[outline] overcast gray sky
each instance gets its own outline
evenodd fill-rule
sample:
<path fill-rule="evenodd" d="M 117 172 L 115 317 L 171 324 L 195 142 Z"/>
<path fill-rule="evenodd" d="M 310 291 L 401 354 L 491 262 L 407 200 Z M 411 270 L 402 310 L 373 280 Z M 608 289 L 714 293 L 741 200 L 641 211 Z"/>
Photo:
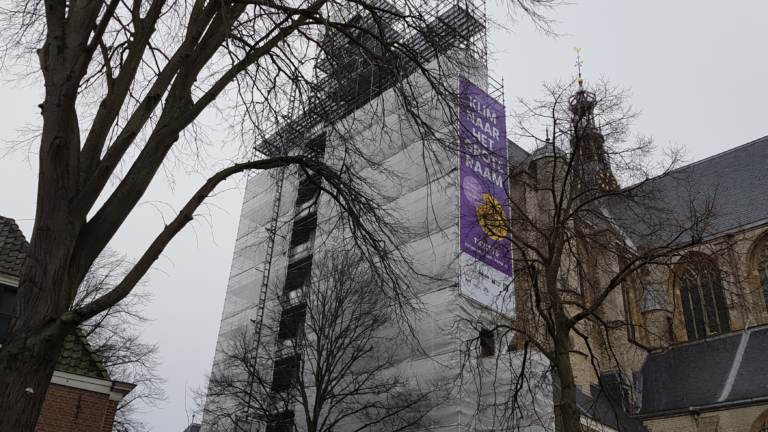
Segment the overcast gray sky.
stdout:
<path fill-rule="evenodd" d="M 565 35 L 557 39 L 541 37 L 525 21 L 514 27 L 514 34 L 496 33 L 491 38 L 492 60 L 488 63 L 493 73 L 504 78 L 507 105 L 512 109 L 516 97 L 534 98 L 540 94 L 542 81 L 574 75 L 575 47 L 582 47 L 583 74 L 587 80 L 602 76 L 633 90 L 632 104 L 644 112 L 636 125 L 637 131 L 653 136 L 659 145 L 685 145 L 691 160 L 700 160 L 768 134 L 768 87 L 766 80 L 768 45 L 764 23 L 768 15 L 768 1 L 670 1 L 590 0 L 562 7 L 552 16 L 561 22 L 555 30 Z M 145 313 L 155 320 L 145 331 L 146 340 L 159 343 L 163 362 L 160 372 L 167 380 L 168 403 L 146 413 L 146 420 L 158 431 L 182 431 L 188 422 L 186 410 L 192 403 L 186 396 L 187 389 L 199 386 L 210 367 L 221 314 L 242 199 L 242 190 L 232 181 L 211 202 L 209 220 L 199 220 L 175 239 L 150 275 L 154 301 Z M 113 243 L 114 247 L 136 259 L 163 225 L 162 212 L 168 217 L 201 184 L 203 175 L 177 175 L 175 188 L 162 180 L 155 183 L 146 196 L 146 204 L 136 209 Z M 28 164 L 23 153 L 17 153 L 0 159 L 0 214 L 16 219 L 26 234 L 31 233 L 35 208 L 36 162 L 33 154 Z M 34 88 L 17 88 L 5 83 L 0 90 L 4 103 L 0 107 L 0 140 L 15 140 L 19 128 L 39 121 L 40 92 Z M 490 1 L 488 13 L 501 13 Z"/>

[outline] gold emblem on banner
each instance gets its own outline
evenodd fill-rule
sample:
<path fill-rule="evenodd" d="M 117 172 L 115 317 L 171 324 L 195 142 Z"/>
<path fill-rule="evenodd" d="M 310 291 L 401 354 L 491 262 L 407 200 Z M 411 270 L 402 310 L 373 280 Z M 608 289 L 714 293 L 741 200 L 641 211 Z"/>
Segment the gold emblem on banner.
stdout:
<path fill-rule="evenodd" d="M 507 234 L 507 219 L 502 207 L 498 200 L 486 192 L 483 196 L 483 201 L 481 205 L 476 208 L 476 212 L 479 223 L 486 235 L 493 240 L 502 240 L 506 238 Z"/>

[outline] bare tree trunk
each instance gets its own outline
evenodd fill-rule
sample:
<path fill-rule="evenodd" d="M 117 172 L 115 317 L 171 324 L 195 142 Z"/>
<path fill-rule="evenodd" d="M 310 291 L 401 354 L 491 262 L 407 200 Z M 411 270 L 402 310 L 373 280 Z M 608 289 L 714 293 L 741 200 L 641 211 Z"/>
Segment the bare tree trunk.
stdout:
<path fill-rule="evenodd" d="M 554 366 L 560 381 L 560 397 L 559 404 L 556 408 L 559 414 L 559 420 L 562 432 L 581 432 L 580 417 L 576 396 L 576 388 L 570 356 L 570 340 L 571 322 L 564 305 L 559 288 L 559 272 L 562 264 L 566 238 L 564 229 L 554 229 L 552 237 L 550 250 L 551 256 L 550 264 L 546 272 L 546 286 L 551 308 L 552 317 L 550 322 L 555 364 Z M 570 205 L 566 205 L 566 209 L 570 212 Z M 557 228 L 564 227 L 564 224 Z"/>
<path fill-rule="evenodd" d="M 581 432 L 580 415 L 576 397 L 577 391 L 570 359 L 569 346 L 569 327 L 567 323 L 558 322 L 556 334 L 554 341 L 555 369 L 560 380 L 560 398 L 559 403 L 556 408 L 559 414 L 558 419 L 563 432 Z M 567 317 L 560 317 L 559 321 L 567 320 Z"/>
<path fill-rule="evenodd" d="M 4 345 L 0 351 L 0 388 L 4 389 L 0 394 L 0 405 L 4 408 L 0 417 L 0 432 L 25 432 L 34 430 L 64 339 L 75 328 L 75 323 L 66 321 L 61 317 L 68 311 L 70 291 L 66 278 L 66 243 L 59 239 L 75 236 L 66 234 L 66 230 L 55 226 L 57 224 L 66 224 L 66 217 L 46 227 L 43 221 L 37 220 L 34 235 L 51 238 L 53 240 L 34 243 L 28 254 L 27 263 L 24 267 L 18 292 L 16 309 L 25 313 L 15 313 Z M 39 194 L 41 201 L 46 194 Z M 47 198 L 49 202 L 59 198 Z M 54 250 L 41 250 L 47 247 Z"/>
<path fill-rule="evenodd" d="M 15 338 L 2 347 L 2 356 L 4 361 L 0 361 L 0 385 L 5 389 L 0 394 L 0 404 L 3 408 L 3 412 L 0 416 L 0 432 L 33 431 L 35 427 L 52 375 L 61 347 L 63 338 L 52 335 L 43 336 L 38 332 L 17 333 Z M 34 393 L 29 393 L 26 389 L 32 389 Z"/>
<path fill-rule="evenodd" d="M 26 262 L 22 269 L 15 312 L 5 343 L 0 352 L 0 402 L 3 412 L 0 416 L 0 432 L 30 432 L 34 430 L 65 336 L 74 329 L 75 324 L 61 317 L 69 308 L 74 291 L 69 272 L 71 253 L 84 220 L 79 222 L 72 216 L 71 201 L 77 192 L 77 185 L 72 180 L 79 167 L 78 159 L 80 144 L 75 107 L 77 85 L 68 85 L 70 71 L 62 61 L 43 64 L 43 72 L 46 77 L 46 98 L 43 104 L 44 123 L 40 151 L 40 176 L 38 185 L 36 218 Z M 57 43 L 51 43 L 43 48 L 41 58 L 56 57 Z M 31 395 L 26 391 L 27 387 L 33 390 Z M 49 35 L 49 40 L 57 39 Z"/>

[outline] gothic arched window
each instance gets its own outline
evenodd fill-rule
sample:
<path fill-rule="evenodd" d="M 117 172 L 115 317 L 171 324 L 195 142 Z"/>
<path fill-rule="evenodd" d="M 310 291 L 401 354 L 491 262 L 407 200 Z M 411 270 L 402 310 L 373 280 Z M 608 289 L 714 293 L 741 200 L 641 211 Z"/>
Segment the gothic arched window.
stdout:
<path fill-rule="evenodd" d="M 679 275 L 679 289 L 682 309 L 688 340 L 693 340 L 703 338 L 709 335 L 722 333 L 730 331 L 730 325 L 722 281 L 717 267 L 707 259 L 700 259 L 685 265 Z"/>
<path fill-rule="evenodd" d="M 753 425 L 752 430 L 754 432 L 768 432 L 768 411 L 767 411 L 760 415 Z"/>
<path fill-rule="evenodd" d="M 766 241 L 758 252 L 757 257 L 757 266 L 762 293 L 767 309 L 768 307 L 768 241 Z"/>

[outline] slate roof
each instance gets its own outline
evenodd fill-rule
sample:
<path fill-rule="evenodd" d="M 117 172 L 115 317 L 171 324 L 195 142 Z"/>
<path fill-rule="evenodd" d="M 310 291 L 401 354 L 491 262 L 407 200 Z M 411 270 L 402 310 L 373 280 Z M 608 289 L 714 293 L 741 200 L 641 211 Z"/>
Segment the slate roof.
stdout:
<path fill-rule="evenodd" d="M 709 233 L 714 235 L 768 221 L 768 195 L 765 191 L 768 183 L 768 136 L 766 136 L 678 169 L 672 175 L 659 179 L 668 199 L 675 199 L 682 183 L 678 180 L 683 178 L 690 182 L 691 190 L 696 194 L 703 195 L 714 199 L 715 213 L 709 224 Z"/>
<path fill-rule="evenodd" d="M 612 217 L 628 234 L 641 243 L 647 234 L 653 233 L 659 241 L 666 238 L 662 225 L 668 225 L 668 235 L 675 235 L 681 231 L 674 226 L 686 226 L 690 223 L 691 203 L 699 209 L 710 203 L 714 203 L 713 213 L 700 228 L 703 239 L 712 238 L 727 233 L 768 223 L 768 195 L 765 191 L 768 180 L 768 135 L 694 163 L 682 167 L 663 176 L 652 179 L 638 189 L 637 195 L 645 195 L 644 205 L 637 207 L 629 206 L 624 202 L 616 202 L 609 204 Z M 551 146 L 538 147 L 531 155 L 508 139 L 508 154 L 510 168 L 542 157 L 553 156 Z M 656 215 L 643 214 L 647 209 L 655 209 Z M 654 227 L 642 226 L 651 221 L 658 225 Z M 688 242 L 690 238 L 680 238 L 680 242 Z"/>
<path fill-rule="evenodd" d="M 55 367 L 56 370 L 72 373 L 79 375 L 112 380 L 102 363 L 100 358 L 96 355 L 81 330 L 77 327 L 74 333 L 66 337 L 60 356 Z"/>
<path fill-rule="evenodd" d="M 551 143 L 544 143 L 537 147 L 530 155 L 526 162 L 530 163 L 544 158 L 551 158 L 556 157 L 563 158 L 567 157 L 566 152 Z"/>
<path fill-rule="evenodd" d="M 648 432 L 641 422 L 636 419 L 623 408 L 621 398 L 621 388 L 616 375 L 612 372 L 606 372 L 600 375 L 600 385 L 590 385 L 590 393 L 585 393 L 578 386 L 576 392 L 577 405 L 583 416 L 588 417 L 598 423 L 620 432 Z M 553 401 L 556 405 L 560 403 L 561 389 L 558 375 L 553 371 L 552 376 L 554 387 Z"/>
<path fill-rule="evenodd" d="M 13 219 L 0 216 L 0 273 L 18 277 L 20 274 L 21 267 L 25 259 L 29 245 L 19 227 Z"/>
<path fill-rule="evenodd" d="M 201 425 L 196 423 L 192 423 L 194 424 L 190 424 L 184 431 L 185 432 L 200 432 L 201 428 Z"/>
<path fill-rule="evenodd" d="M 696 217 L 701 217 L 696 236 L 706 240 L 763 224 L 768 222 L 768 196 L 765 192 L 768 176 L 768 136 L 683 167 L 665 175 L 652 179 L 634 191 L 636 202 L 628 205 L 620 200 L 611 204 L 610 211 L 613 218 L 633 240 L 640 243 L 666 243 L 692 224 Z M 675 241 L 682 243 L 691 242 L 691 235 L 687 234 Z M 711 214 L 703 218 L 701 216 L 707 207 L 711 207 Z"/>
<path fill-rule="evenodd" d="M 681 344 L 662 352 L 650 355 L 641 371 L 643 378 L 642 407 L 639 414 L 645 417 L 661 416 L 678 411 L 687 411 L 690 406 L 702 408 L 712 404 L 745 401 L 757 398 L 768 397 L 768 364 L 765 360 L 768 356 L 768 324 L 759 327 Z"/>
<path fill-rule="evenodd" d="M 508 164 L 510 168 L 515 168 L 522 165 L 524 161 L 526 161 L 530 155 L 528 152 L 509 139 L 507 139 L 507 148 Z"/>
<path fill-rule="evenodd" d="M 621 432 L 648 432 L 641 422 L 635 419 L 622 408 L 620 400 L 610 395 L 599 387 L 593 385 L 590 389 L 590 394 L 585 394 L 579 388 L 577 391 L 577 403 L 581 411 L 587 416 L 595 420 L 601 424 Z"/>
<path fill-rule="evenodd" d="M 761 331 L 751 331 L 741 362 L 731 390 L 727 399 L 728 401 L 741 400 L 757 397 L 768 396 L 768 364 L 766 360 L 768 359 L 768 329 L 764 328 Z"/>

